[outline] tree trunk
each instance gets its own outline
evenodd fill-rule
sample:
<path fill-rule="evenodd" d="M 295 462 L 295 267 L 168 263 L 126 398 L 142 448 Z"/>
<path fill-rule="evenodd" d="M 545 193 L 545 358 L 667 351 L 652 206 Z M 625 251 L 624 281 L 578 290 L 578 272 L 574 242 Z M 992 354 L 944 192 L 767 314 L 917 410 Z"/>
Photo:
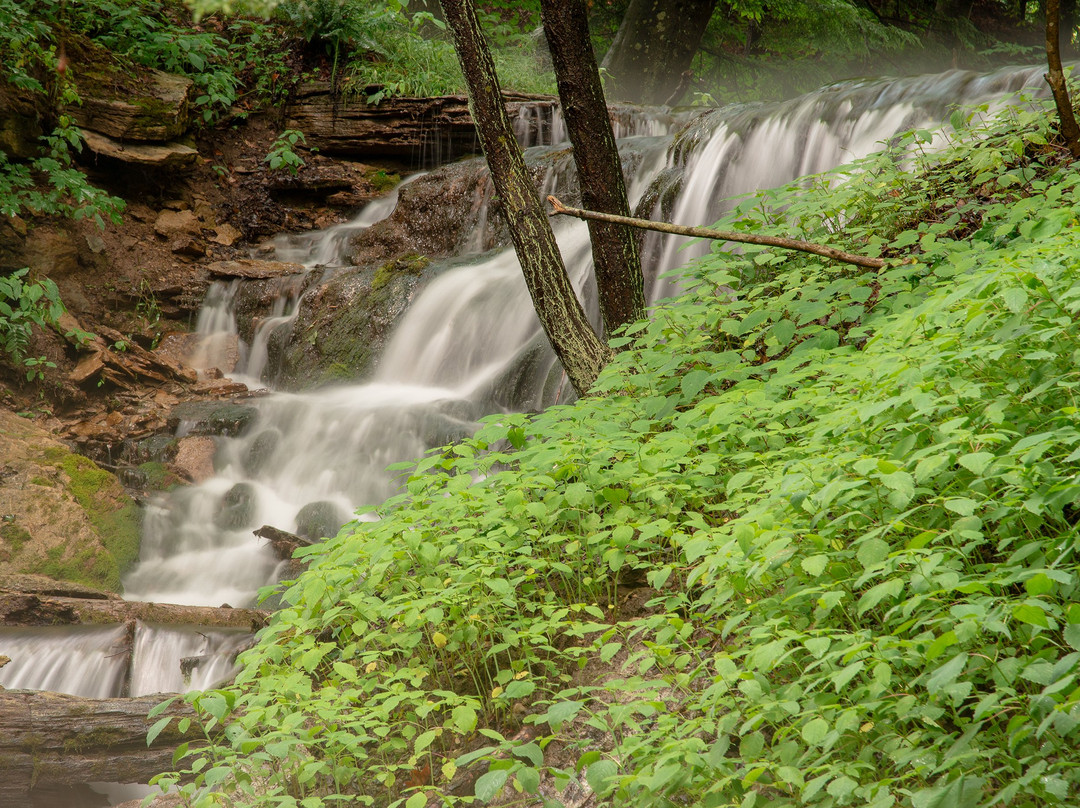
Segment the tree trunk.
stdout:
<path fill-rule="evenodd" d="M 562 108 L 573 150 L 584 208 L 624 216 L 630 215 L 623 172 L 590 39 L 585 0 L 541 0 L 541 15 L 553 62 Z M 636 238 L 629 227 L 590 220 L 589 226 L 600 307 L 605 330 L 610 336 L 618 327 L 645 318 L 644 286 Z"/>
<path fill-rule="evenodd" d="M 632 0 L 602 65 L 607 73 L 607 93 L 609 97 L 646 104 L 674 103 L 679 100 L 671 97 L 684 72 L 689 69 L 716 4 L 716 0 L 688 0 L 679 4 L 668 0 Z"/>
<path fill-rule="evenodd" d="M 611 351 L 593 330 L 570 283 L 552 231 L 536 189 L 529 175 L 503 103 L 494 64 L 480 29 L 473 0 L 440 0 L 469 90 L 471 109 L 495 188 L 497 199 L 506 219 L 535 309 L 550 342 L 576 391 L 582 395 L 592 386 L 602 368 L 612 357 Z"/>
<path fill-rule="evenodd" d="M 1078 0 L 1060 0 L 1060 24 L 1059 31 L 1064 40 L 1061 46 L 1061 51 L 1071 57 L 1077 54 L 1077 48 L 1073 41 L 1074 36 L 1078 22 Z"/>
<path fill-rule="evenodd" d="M 1046 0 L 1046 50 L 1049 70 L 1045 77 L 1052 90 L 1060 122 L 1060 131 L 1073 158 L 1080 159 L 1080 132 L 1069 95 L 1062 67 L 1059 46 L 1059 0 Z"/>
<path fill-rule="evenodd" d="M 4 591 L 0 590 L 0 626 L 100 625 L 124 623 L 133 620 L 166 625 L 194 625 L 221 628 L 240 628 L 255 632 L 267 624 L 268 612 L 244 608 L 187 606 L 115 599 L 50 596 L 33 593 Z"/>
<path fill-rule="evenodd" d="M 179 733 L 175 720 L 147 747 L 147 731 L 154 722 L 147 718 L 148 712 L 165 698 L 161 694 L 135 698 L 91 699 L 55 693 L 24 691 L 2 691 L 0 696 L 0 755 L 4 776 L 0 781 L 0 806 L 31 805 L 31 789 L 103 781 L 108 782 L 143 783 L 156 774 L 173 769 L 172 754 L 179 742 L 201 738 L 201 732 L 195 722 L 186 734 Z M 194 717 L 192 709 L 181 701 L 172 705 L 163 715 Z"/>

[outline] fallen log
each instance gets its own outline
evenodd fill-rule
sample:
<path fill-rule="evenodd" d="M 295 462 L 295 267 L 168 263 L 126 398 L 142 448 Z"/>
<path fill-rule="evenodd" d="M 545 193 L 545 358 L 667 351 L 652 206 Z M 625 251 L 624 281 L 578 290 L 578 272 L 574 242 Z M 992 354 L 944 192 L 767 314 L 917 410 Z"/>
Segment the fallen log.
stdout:
<path fill-rule="evenodd" d="M 124 623 L 135 620 L 154 624 L 236 628 L 256 631 L 267 625 L 268 615 L 265 611 L 245 608 L 192 606 L 124 600 L 117 598 L 100 599 L 96 598 L 57 596 L 0 590 L 0 626 L 98 625 Z"/>
<path fill-rule="evenodd" d="M 879 269 L 889 265 L 884 259 L 868 257 L 850 253 L 827 246 L 795 239 L 719 230 L 703 227 L 679 225 L 567 207 L 555 197 L 548 195 L 547 200 L 553 207 L 552 215 L 568 215 L 579 219 L 605 222 L 670 234 L 725 241 L 775 247 L 814 254 L 837 261 L 867 268 Z"/>
<path fill-rule="evenodd" d="M 0 695 L 0 758 L 3 762 L 4 777 L 0 779 L 0 805 L 29 805 L 31 789 L 74 785 L 89 782 L 145 783 L 156 774 L 173 769 L 172 754 L 180 743 L 199 741 L 203 734 L 194 720 L 186 732 L 180 732 L 178 720 L 171 722 L 148 748 L 146 740 L 149 728 L 156 720 L 147 718 L 149 711 L 168 696 L 162 694 L 132 698 L 90 699 L 62 694 L 33 691 L 2 691 Z M 172 703 L 162 715 L 193 718 L 194 712 L 185 702 Z"/>

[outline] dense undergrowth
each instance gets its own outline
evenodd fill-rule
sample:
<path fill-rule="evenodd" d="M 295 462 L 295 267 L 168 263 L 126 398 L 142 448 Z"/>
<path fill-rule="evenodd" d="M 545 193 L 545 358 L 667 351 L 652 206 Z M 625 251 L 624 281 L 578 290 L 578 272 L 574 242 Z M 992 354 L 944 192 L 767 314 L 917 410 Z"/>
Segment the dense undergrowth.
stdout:
<path fill-rule="evenodd" d="M 1075 750 L 1080 713 L 1080 606 L 1076 602 L 1080 437 L 1077 414 L 1080 298 L 1080 172 L 1051 147 L 1045 110 L 1019 110 L 956 136 L 944 152 L 922 154 L 923 132 L 847 170 L 746 199 L 730 217 L 742 227 L 838 243 L 898 259 L 881 272 L 862 272 L 802 255 L 718 250 L 687 271 L 688 292 L 639 325 L 589 398 L 535 415 L 491 417 L 474 437 L 403 468 L 403 493 L 307 555 L 311 568 L 287 588 L 279 610 L 231 688 L 191 695 L 214 745 L 178 753 L 196 779 L 182 789 L 197 805 L 457 804 L 472 801 L 556 805 L 580 780 L 610 804 L 740 806 L 1040 806 L 1075 803 L 1080 776 Z"/>

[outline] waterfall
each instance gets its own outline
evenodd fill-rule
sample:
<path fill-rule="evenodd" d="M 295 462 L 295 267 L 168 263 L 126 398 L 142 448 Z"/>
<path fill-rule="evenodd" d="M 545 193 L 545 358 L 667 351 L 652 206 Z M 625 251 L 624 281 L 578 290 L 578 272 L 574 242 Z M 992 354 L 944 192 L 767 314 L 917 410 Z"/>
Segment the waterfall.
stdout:
<path fill-rule="evenodd" d="M 274 392 L 253 402 L 258 415 L 242 436 L 220 439 L 212 480 L 158 496 L 146 508 L 140 562 L 123 580 L 127 598 L 188 604 L 245 606 L 281 572 L 282 564 L 252 531 L 265 524 L 310 537 L 333 535 L 358 506 L 377 504 L 397 489 L 385 466 L 470 434 L 478 418 L 498 411 L 539 409 L 572 395 L 536 321 L 513 250 L 458 257 L 423 288 L 398 324 L 370 381 L 297 393 Z M 649 187 L 675 178 L 677 194 L 662 214 L 658 202 L 651 215 L 684 224 L 711 225 L 732 196 L 792 180 L 867 154 L 899 132 L 920 126 L 939 129 L 952 104 L 992 104 L 1022 87 L 1042 88 L 1040 68 L 981 75 L 963 72 L 904 80 L 843 83 L 782 104 L 738 106 L 701 114 L 678 136 L 662 134 L 677 121 L 668 113 L 638 116 L 621 148 L 635 152 L 637 168 L 629 186 L 634 201 L 662 196 Z M 17 660 L 0 672 L 0 684 L 84 692 L 80 676 L 136 689 L 204 687 L 223 671 L 239 640 L 227 632 L 186 632 L 139 626 L 134 641 L 135 670 L 126 673 L 109 666 L 117 632 L 31 629 L 21 636 L 0 633 L 0 652 Z M 251 385 L 266 386 L 266 343 L 274 329 L 288 328 L 304 289 L 317 277 L 342 270 L 349 238 L 392 212 L 396 196 L 370 204 L 352 223 L 301 236 L 278 236 L 260 254 L 305 265 L 309 274 L 292 282 L 229 373 Z M 212 285 L 198 322 L 204 368 L 222 362 L 220 346 L 238 332 L 231 308 L 240 281 Z M 560 217 L 554 227 L 573 281 L 594 318 L 596 309 L 586 225 Z M 646 242 L 647 276 L 654 279 L 710 248 L 679 237 L 649 235 Z M 63 683 L 47 647 L 54 641 L 68 654 L 105 666 L 91 675 L 89 661 L 66 663 L 74 683 Z M 199 658 L 190 681 L 179 672 L 180 658 Z M 651 298 L 670 293 L 673 281 L 653 281 Z M 34 675 L 25 666 L 27 642 L 34 644 Z M 477 218 L 478 228 L 487 226 L 486 199 Z M 551 118 L 546 131 L 560 131 L 561 119 Z M 477 250 L 483 238 L 465 239 Z"/>
<path fill-rule="evenodd" d="M 85 626 L 30 628 L 0 628 L 0 648 L 12 661 L 0 669 L 0 687 L 10 689 L 38 689 L 91 698 L 108 698 L 213 688 L 232 676 L 236 654 L 250 641 L 250 634 L 242 630 L 148 625 L 138 621 L 135 625 Z"/>
<path fill-rule="evenodd" d="M 0 628 L 0 653 L 10 658 L 10 662 L 0 669 L 0 686 L 9 689 L 32 689 L 47 690 L 92 698 L 105 698 L 119 695 L 123 690 L 128 673 L 128 657 L 131 639 L 126 625 L 114 625 L 101 627 Z"/>
<path fill-rule="evenodd" d="M 461 263 L 430 282 L 411 305 L 385 349 L 376 378 L 368 383 L 291 394 L 277 393 L 259 401 L 257 422 L 242 436 L 223 441 L 213 480 L 161 498 L 150 511 L 140 565 L 124 580 L 127 597 L 204 604 L 251 604 L 259 585 L 269 582 L 276 563 L 251 531 L 264 524 L 302 533 L 305 510 L 319 510 L 332 533 L 357 505 L 377 503 L 395 490 L 394 479 L 382 470 L 387 464 L 421 455 L 426 449 L 468 434 L 477 418 L 508 406 L 504 380 L 521 376 L 515 366 L 529 359 L 528 395 L 508 403 L 519 410 L 547 406 L 567 390 L 543 340 L 513 250 L 503 250 Z M 685 147 L 671 148 L 672 138 L 636 138 L 626 147 L 642 149 L 641 167 L 631 181 L 631 194 L 639 198 L 655 177 L 676 168 L 684 179 L 671 218 L 683 224 L 711 224 L 730 196 L 786 182 L 866 154 L 902 130 L 938 124 L 952 103 L 994 102 L 1009 92 L 1041 82 L 1038 69 L 979 75 L 963 72 L 899 81 L 869 81 L 836 85 L 787 103 L 720 110 L 700 118 Z M 582 222 L 557 221 L 556 233 L 574 284 L 593 311 L 588 234 Z M 679 251 L 685 239 L 658 236 L 660 248 L 645 252 L 658 256 L 650 276 L 685 263 L 707 245 Z M 336 230 L 305 236 L 306 249 L 324 265 L 341 261 Z M 276 245 L 278 258 L 295 258 L 291 240 Z M 360 227 L 390 210 L 385 205 L 349 226 Z M 653 296 L 670 288 L 662 281 L 654 286 Z"/>

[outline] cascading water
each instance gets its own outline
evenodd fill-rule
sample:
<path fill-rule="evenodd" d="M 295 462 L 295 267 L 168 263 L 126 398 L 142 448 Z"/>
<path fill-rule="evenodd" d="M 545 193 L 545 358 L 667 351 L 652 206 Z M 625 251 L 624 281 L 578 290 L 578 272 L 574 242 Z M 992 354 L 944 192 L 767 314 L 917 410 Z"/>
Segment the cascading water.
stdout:
<path fill-rule="evenodd" d="M 378 503 L 395 490 L 385 466 L 468 434 L 481 415 L 506 409 L 537 409 L 569 395 L 554 358 L 544 342 L 513 252 L 505 250 L 459 261 L 426 285 L 399 323 L 371 382 L 298 393 L 274 393 L 255 402 L 259 415 L 243 436 L 220 440 L 213 479 L 163 496 L 147 506 L 140 562 L 124 581 L 127 598 L 193 604 L 250 605 L 260 588 L 273 580 L 280 564 L 253 530 L 264 524 L 299 533 L 331 534 L 357 506 Z M 641 152 L 631 194 L 641 197 L 654 178 L 676 178 L 676 192 L 666 207 L 653 216 L 687 224 L 710 224 L 722 212 L 725 198 L 759 188 L 774 186 L 866 154 L 901 130 L 937 125 L 951 105 L 993 102 L 1022 87 L 1040 87 L 1040 69 L 981 75 L 958 72 L 927 78 L 836 85 L 784 104 L 727 109 L 700 116 L 672 147 L 670 138 L 639 138 L 625 147 Z M 234 636 L 139 627 L 135 658 L 148 660 L 162 651 L 164 673 L 131 673 L 132 687 L 186 687 L 176 664 L 180 656 L 201 657 L 210 672 L 216 647 L 226 658 L 239 640 Z M 341 266 L 349 237 L 391 212 L 393 199 L 375 203 L 348 225 L 300 237 L 278 237 L 269 246 L 278 260 L 303 263 L 310 273 L 334 272 Z M 230 307 L 238 282 L 212 286 L 198 324 L 205 350 L 200 361 L 208 368 L 222 362 L 219 346 L 237 333 Z M 242 356 L 233 376 L 253 386 L 266 384 L 266 340 L 271 330 L 289 327 L 301 289 L 311 285 L 309 276 L 284 295 Z M 556 224 L 558 238 L 575 284 L 591 307 L 589 242 L 584 224 L 563 219 Z M 647 236 L 648 276 L 654 279 L 708 249 L 679 237 Z M 14 663 L 0 673 L 2 685 L 82 691 L 80 682 L 53 684 L 51 656 L 34 645 L 32 673 Z M 77 640 L 105 660 L 116 637 L 89 634 Z M 3 633 L 0 654 L 27 657 L 27 647 Z M 670 124 L 672 118 L 639 119 L 638 132 Z M 56 644 L 81 655 L 74 634 L 64 634 Z M 670 281 L 653 281 L 652 299 L 671 290 Z M 101 673 L 102 681 L 116 682 L 116 673 Z M 547 130 L 558 130 L 561 123 L 554 118 Z M 205 686 L 214 674 L 189 686 Z M 482 209 L 478 226 L 488 223 Z"/>
<path fill-rule="evenodd" d="M 534 397 L 509 402 L 514 408 L 537 408 L 551 403 L 560 387 L 558 380 L 542 382 L 553 361 L 536 362 L 534 347 L 540 333 L 513 251 L 503 250 L 449 270 L 431 282 L 413 303 L 384 352 L 375 380 L 366 384 L 327 388 L 300 394 L 276 394 L 258 402 L 259 418 L 244 436 L 225 441 L 218 453 L 218 472 L 214 479 L 158 501 L 150 511 L 140 565 L 124 582 L 128 597 L 200 604 L 250 604 L 259 586 L 269 581 L 277 564 L 251 531 L 264 523 L 297 532 L 306 507 L 334 515 L 339 522 L 358 504 L 374 504 L 394 491 L 394 480 L 383 471 L 386 465 L 468 433 L 478 417 L 508 405 L 498 386 L 522 358 L 531 355 L 541 382 L 528 386 Z M 1039 71 L 1032 69 L 984 76 L 958 72 L 939 77 L 837 85 L 785 104 L 720 111 L 704 118 L 681 159 L 683 184 L 670 218 L 683 224 L 706 224 L 715 219 L 725 198 L 762 187 L 773 186 L 866 154 L 901 130 L 936 124 L 952 104 L 988 102 L 1040 81 Z M 558 238 L 576 287 L 584 288 L 591 268 L 587 232 L 580 222 L 556 224 Z M 673 237 L 652 253 L 660 257 L 650 276 L 684 263 L 695 253 L 677 251 L 684 240 Z M 633 182 L 634 194 L 641 194 L 665 164 L 645 157 Z M 668 153 L 668 141 L 648 140 L 644 148 L 653 155 Z M 322 249 L 334 233 L 311 237 L 309 249 Z M 278 247 L 277 258 L 293 258 L 288 246 Z M 325 252 L 319 262 L 333 264 L 335 257 Z"/>

